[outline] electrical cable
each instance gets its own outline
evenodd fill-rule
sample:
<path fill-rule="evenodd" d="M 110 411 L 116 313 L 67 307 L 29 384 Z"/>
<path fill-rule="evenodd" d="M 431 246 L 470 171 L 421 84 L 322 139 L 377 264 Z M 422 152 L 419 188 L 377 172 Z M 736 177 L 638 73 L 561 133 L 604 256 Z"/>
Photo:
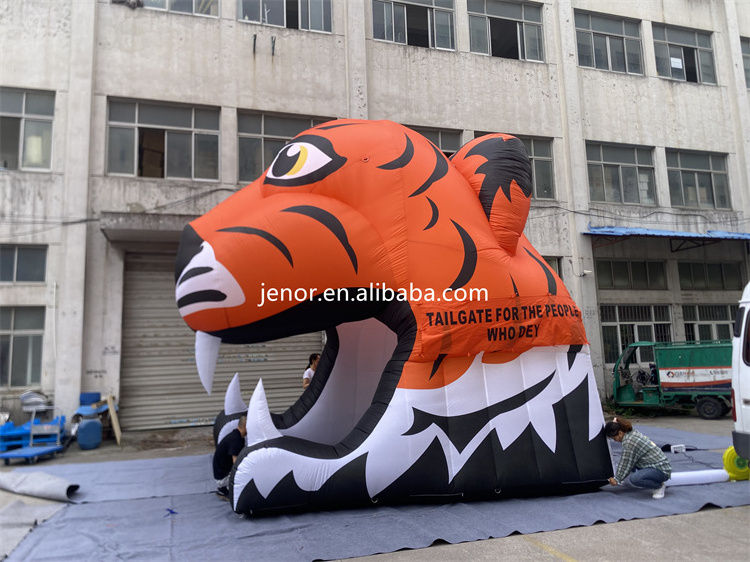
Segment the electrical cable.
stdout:
<path fill-rule="evenodd" d="M 42 216 L 38 217 L 22 215 L 15 218 L 0 218 L 0 225 L 19 226 L 47 225 L 46 226 L 22 232 L 11 233 L 3 235 L 2 238 L 12 240 L 27 236 L 31 236 L 54 230 L 63 227 L 87 223 L 97 222 L 101 219 L 98 217 L 89 217 L 70 219 Z M 216 193 L 225 191 L 233 193 L 237 191 L 229 188 L 217 188 L 197 194 L 191 195 L 182 199 L 174 201 L 148 209 L 138 213 L 129 213 L 133 215 L 145 215 L 178 207 L 185 204 L 194 202 L 202 198 Z"/>

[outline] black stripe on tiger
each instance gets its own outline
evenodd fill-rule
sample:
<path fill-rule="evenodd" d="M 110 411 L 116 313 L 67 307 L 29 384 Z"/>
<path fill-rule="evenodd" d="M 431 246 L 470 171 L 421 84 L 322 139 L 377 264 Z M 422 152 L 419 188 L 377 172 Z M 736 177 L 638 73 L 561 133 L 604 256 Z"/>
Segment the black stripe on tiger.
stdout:
<path fill-rule="evenodd" d="M 428 197 L 425 197 L 429 203 L 431 207 L 432 215 L 430 221 L 427 225 L 423 230 L 427 230 L 432 228 L 437 222 L 439 217 L 439 210 L 436 204 Z"/>
<path fill-rule="evenodd" d="M 307 216 L 319 222 L 329 230 L 337 239 L 343 247 L 347 254 L 351 262 L 355 272 L 358 272 L 358 262 L 357 257 L 348 239 L 345 228 L 339 220 L 331 213 L 321 208 L 308 205 L 301 205 L 283 209 L 282 212 L 296 213 L 305 216 Z"/>
<path fill-rule="evenodd" d="M 413 144 L 408 136 L 405 134 L 406 141 L 406 145 L 402 154 L 397 158 L 389 162 L 378 167 L 379 169 L 388 170 L 396 170 L 404 167 L 412 160 L 414 153 L 414 149 Z"/>
<path fill-rule="evenodd" d="M 433 363 L 429 378 L 431 380 L 438 370 L 444 359 L 446 358 L 447 354 L 439 354 L 435 361 Z"/>
<path fill-rule="evenodd" d="M 544 272 L 547 280 L 548 286 L 548 293 L 552 295 L 557 295 L 557 285 L 554 276 L 549 267 L 545 262 L 541 261 L 537 258 L 526 248 L 524 248 L 528 255 L 534 259 L 540 266 Z"/>
<path fill-rule="evenodd" d="M 530 163 L 523 144 L 519 139 L 513 138 L 506 140 L 501 137 L 492 137 L 476 145 L 467 153 L 466 158 L 476 155 L 483 156 L 487 161 L 476 168 L 475 173 L 485 175 L 478 196 L 489 221 L 497 191 L 501 189 L 509 203 L 511 199 L 511 183 L 515 180 L 525 196 L 530 197 L 532 188 Z"/>
<path fill-rule="evenodd" d="M 223 302 L 228 297 L 223 292 L 216 290 L 205 290 L 191 293 L 179 299 L 177 303 L 178 309 L 192 304 L 208 302 Z"/>
<path fill-rule="evenodd" d="M 408 197 L 413 197 L 426 191 L 434 183 L 446 175 L 449 169 L 448 161 L 440 150 L 431 143 L 431 146 L 436 155 L 436 164 L 431 174 L 427 180 Z"/>
<path fill-rule="evenodd" d="M 488 407 L 474 412 L 456 416 L 442 416 L 429 413 L 412 407 L 414 416 L 412 426 L 402 435 L 406 436 L 419 434 L 434 424 L 443 431 L 460 453 L 478 433 L 484 427 L 495 417 L 520 407 L 529 402 L 543 391 L 552 381 L 556 372 L 554 370 L 548 377 L 523 391 Z"/>
<path fill-rule="evenodd" d="M 292 267 L 294 266 L 292 257 L 290 252 L 283 242 L 275 236 L 264 230 L 250 227 L 230 227 L 228 228 L 220 229 L 219 232 L 233 232 L 259 236 L 260 237 L 274 245 L 284 256 Z"/>
<path fill-rule="evenodd" d="M 464 259 L 461 270 L 455 280 L 449 287 L 451 290 L 455 290 L 467 284 L 471 279 L 475 271 L 477 262 L 477 249 L 475 244 L 469 234 L 455 221 L 451 220 L 460 235 L 464 249 Z"/>

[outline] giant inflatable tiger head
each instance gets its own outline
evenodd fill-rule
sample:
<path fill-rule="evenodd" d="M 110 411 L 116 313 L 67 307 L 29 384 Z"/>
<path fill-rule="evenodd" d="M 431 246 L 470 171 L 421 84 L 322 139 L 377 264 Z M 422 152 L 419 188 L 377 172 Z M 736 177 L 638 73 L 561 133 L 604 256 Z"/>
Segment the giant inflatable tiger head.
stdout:
<path fill-rule="evenodd" d="M 491 135 L 470 141 L 450 161 L 426 138 L 393 122 L 340 120 L 315 127 L 294 138 L 279 154 L 263 176 L 184 228 L 176 268 L 176 295 L 181 314 L 196 334 L 196 360 L 202 381 L 209 392 L 220 343 L 251 343 L 322 330 L 329 336 L 312 384 L 289 410 L 278 415 L 268 412 L 261 383 L 254 393 L 248 412 L 248 444 L 232 470 L 232 502 L 237 512 L 382 500 L 401 501 L 414 496 L 480 496 L 500 490 L 543 490 L 606 480 L 612 468 L 601 431 L 602 420 L 580 313 L 562 283 L 523 235 L 531 191 L 530 165 L 521 141 L 506 135 Z"/>

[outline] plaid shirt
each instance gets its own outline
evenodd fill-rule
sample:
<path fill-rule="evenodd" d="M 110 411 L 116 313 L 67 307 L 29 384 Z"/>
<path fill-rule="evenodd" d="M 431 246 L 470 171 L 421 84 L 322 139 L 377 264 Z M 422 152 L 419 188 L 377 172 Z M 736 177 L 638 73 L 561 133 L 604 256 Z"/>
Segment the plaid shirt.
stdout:
<path fill-rule="evenodd" d="M 632 472 L 633 468 L 655 468 L 663 472 L 669 477 L 671 476 L 671 464 L 661 449 L 654 444 L 649 438 L 636 430 L 625 433 L 622 442 L 622 454 L 615 477 L 616 481 L 620 483 Z"/>

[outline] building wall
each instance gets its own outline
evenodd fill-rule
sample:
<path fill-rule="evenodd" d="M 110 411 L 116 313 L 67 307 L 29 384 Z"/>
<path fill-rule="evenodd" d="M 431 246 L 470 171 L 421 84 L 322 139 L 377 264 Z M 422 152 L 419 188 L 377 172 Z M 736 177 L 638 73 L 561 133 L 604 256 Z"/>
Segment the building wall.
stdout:
<path fill-rule="evenodd" d="M 739 37 L 750 37 L 750 5 L 742 1 L 650 0 L 603 3 L 597 0 L 543 1 L 545 63 L 475 55 L 469 50 L 467 0 L 455 1 L 456 51 L 446 51 L 400 45 L 372 39 L 372 3 L 366 0 L 333 0 L 333 33 L 316 33 L 237 21 L 235 0 L 222 0 L 218 19 L 136 8 L 104 1 L 0 0 L 0 86 L 55 91 L 52 169 L 48 172 L 0 171 L 0 244 L 43 244 L 49 247 L 46 284 L 0 287 L 0 306 L 43 305 L 47 308 L 41 387 L 69 412 L 76 406 L 79 391 L 119 394 L 123 271 L 126 252 L 154 245 L 169 250 L 177 240 L 174 229 L 153 216 L 202 214 L 238 188 L 237 109 L 314 117 L 388 119 L 409 125 L 460 131 L 465 143 L 478 131 L 495 131 L 553 139 L 556 200 L 534 200 L 525 232 L 542 255 L 560 258 L 561 275 L 583 312 L 600 390 L 604 396 L 609 383 L 603 358 L 599 314 L 599 304 L 673 302 L 675 327 L 680 325 L 679 302 L 736 302 L 740 295 L 702 291 L 676 295 L 678 259 L 740 261 L 748 281 L 748 256 L 744 242 L 727 242 L 674 254 L 667 239 L 641 238 L 593 249 L 587 226 L 625 226 L 696 232 L 715 230 L 748 232 L 750 112 Z M 190 181 L 109 176 L 106 172 L 109 98 L 190 104 L 221 109 L 219 181 Z M 600 204 L 589 202 L 585 141 L 653 146 L 658 206 Z M 644 76 L 578 67 L 574 9 L 641 19 Z M 669 148 L 727 153 L 732 211 L 671 208 L 664 152 Z M 657 76 L 650 21 L 711 31 L 717 78 L 716 86 L 666 80 Z M 671 291 L 597 291 L 594 259 L 666 259 Z M 128 226 L 108 231 L 104 217 L 125 217 Z"/>

